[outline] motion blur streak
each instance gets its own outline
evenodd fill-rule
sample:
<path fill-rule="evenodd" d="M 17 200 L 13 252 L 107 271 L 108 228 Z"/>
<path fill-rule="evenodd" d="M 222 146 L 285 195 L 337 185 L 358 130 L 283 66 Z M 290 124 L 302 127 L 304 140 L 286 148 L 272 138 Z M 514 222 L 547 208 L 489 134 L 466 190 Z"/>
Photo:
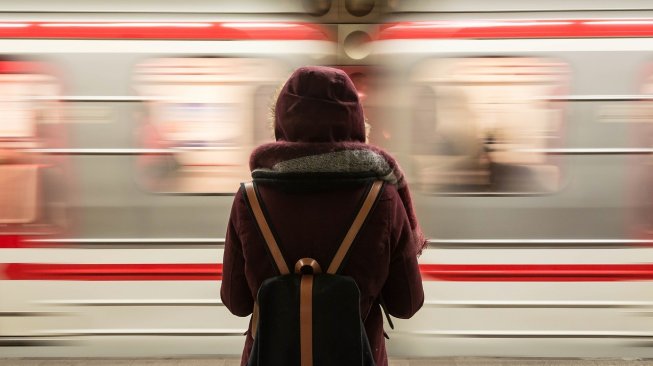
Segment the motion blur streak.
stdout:
<path fill-rule="evenodd" d="M 93 281 L 174 281 L 182 280 L 191 281 L 214 281 L 222 279 L 222 264 L 216 264 L 63 264 L 11 263 L 4 268 L 5 279 L 12 280 L 70 280 Z"/>
<path fill-rule="evenodd" d="M 392 23 L 383 25 L 379 36 L 379 40 L 402 39 L 415 39 L 474 38 L 478 39 L 531 38 L 560 38 L 629 37 L 653 37 L 653 20 L 646 19 L 636 20 L 594 21 L 582 20 L 543 20 L 535 19 L 530 21 L 516 20 L 493 20 L 473 21 L 459 20 L 428 22 L 412 22 Z"/>
<path fill-rule="evenodd" d="M 245 39 L 268 40 L 328 40 L 328 36 L 318 27 L 309 23 L 244 23 L 218 22 L 208 23 L 186 22 L 173 23 L 149 22 L 127 22 L 113 23 L 105 22 L 83 23 L 55 23 L 35 22 L 33 23 L 0 23 L 0 38 L 29 39 L 157 39 L 214 40 Z"/>
<path fill-rule="evenodd" d="M 424 280 L 431 281 L 492 281 L 527 282 L 532 281 L 551 282 L 622 281 L 653 280 L 653 264 L 559 264 L 533 265 L 503 264 L 487 265 L 421 264 L 420 269 Z M 105 281 L 208 281 L 222 279 L 222 264 L 77 264 L 11 263 L 4 267 L 4 280 L 62 280 Z"/>
<path fill-rule="evenodd" d="M 248 157 L 254 147 L 274 139 L 270 126 L 270 106 L 280 85 L 299 66 L 320 64 L 342 68 L 355 83 L 370 126 L 369 141 L 392 153 L 404 168 L 422 227 L 432 240 L 420 259 L 427 305 L 411 320 L 397 320 L 387 343 L 390 356 L 416 358 L 455 355 L 473 356 L 653 358 L 652 343 L 624 335 L 650 334 L 653 324 L 653 113 L 653 4 L 647 0 L 490 1 L 476 0 L 248 0 L 126 1 L 24 0 L 0 4 L 0 357 L 148 357 L 238 355 L 249 319 L 233 317 L 219 301 L 224 236 L 234 193 L 241 182 L 249 180 Z M 49 334 L 75 342 L 43 342 Z"/>

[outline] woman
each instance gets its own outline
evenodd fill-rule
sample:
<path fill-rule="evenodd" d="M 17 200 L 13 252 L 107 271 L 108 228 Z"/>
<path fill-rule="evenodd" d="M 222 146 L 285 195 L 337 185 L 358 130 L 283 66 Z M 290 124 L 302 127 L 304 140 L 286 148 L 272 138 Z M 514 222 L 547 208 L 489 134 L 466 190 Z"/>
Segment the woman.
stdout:
<path fill-rule="evenodd" d="M 325 67 L 304 67 L 295 71 L 281 90 L 276 103 L 274 121 L 276 142 L 260 146 L 251 155 L 250 168 L 268 212 L 270 224 L 277 235 L 286 263 L 294 264 L 299 258 L 310 257 L 327 266 L 351 222 L 370 180 L 379 179 L 386 181 L 379 199 L 353 244 L 342 274 L 353 277 L 361 292 L 361 312 L 376 364 L 382 366 L 388 364 L 384 341 L 383 320 L 379 304 L 382 296 L 390 314 L 400 318 L 409 318 L 422 306 L 424 297 L 417 259 L 426 242 L 417 222 L 403 175 L 394 159 L 380 149 L 367 144 L 363 111 L 354 86 L 345 72 Z M 258 289 L 264 280 L 277 275 L 276 268 L 266 251 L 266 245 L 247 206 L 242 189 L 235 196 L 226 236 L 221 297 L 224 304 L 234 315 L 245 316 L 251 314 Z M 246 365 L 253 342 L 250 323 L 241 364 Z"/>

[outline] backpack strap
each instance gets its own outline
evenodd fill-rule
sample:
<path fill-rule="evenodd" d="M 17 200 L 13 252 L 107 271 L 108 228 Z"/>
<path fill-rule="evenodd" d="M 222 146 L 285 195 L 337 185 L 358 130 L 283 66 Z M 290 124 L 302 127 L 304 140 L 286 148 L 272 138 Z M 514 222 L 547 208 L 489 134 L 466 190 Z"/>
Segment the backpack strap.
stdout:
<path fill-rule="evenodd" d="M 339 272 L 341 266 L 355 238 L 363 224 L 377 199 L 383 185 L 383 181 L 377 180 L 372 184 L 362 205 L 352 224 L 344 238 L 329 266 L 326 273 L 333 274 Z"/>
<path fill-rule="evenodd" d="M 271 255 L 281 275 L 289 274 L 290 272 L 279 247 L 262 210 L 255 187 L 254 182 L 246 182 L 244 185 L 249 203 L 259 228 L 268 247 Z"/>

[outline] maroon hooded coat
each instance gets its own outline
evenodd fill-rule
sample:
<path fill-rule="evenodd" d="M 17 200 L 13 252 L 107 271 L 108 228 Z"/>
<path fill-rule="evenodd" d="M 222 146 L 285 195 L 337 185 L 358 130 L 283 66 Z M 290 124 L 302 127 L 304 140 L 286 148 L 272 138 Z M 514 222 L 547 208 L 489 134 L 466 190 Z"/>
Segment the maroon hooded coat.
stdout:
<path fill-rule="evenodd" d="M 417 256 L 425 243 L 413 212 L 409 194 L 400 170 L 392 158 L 381 150 L 366 144 L 363 112 L 354 85 L 343 71 L 324 67 L 304 67 L 294 72 L 281 91 L 275 108 L 275 133 L 277 142 L 261 146 L 253 152 L 250 163 L 253 178 L 258 184 L 261 197 L 267 210 L 269 220 L 287 264 L 291 267 L 301 258 L 308 257 L 316 259 L 323 269 L 327 267 L 350 225 L 371 180 L 382 179 L 386 181 L 378 202 L 354 242 L 342 273 L 353 278 L 361 291 L 361 312 L 376 364 L 382 366 L 388 364 L 383 333 L 383 319 L 379 303 L 381 295 L 391 316 L 408 319 L 422 306 L 424 297 Z M 263 281 L 278 274 L 244 198 L 244 193 L 241 189 L 235 196 L 226 236 L 221 297 L 225 306 L 235 315 L 246 316 L 251 314 L 258 289 Z M 246 365 L 253 342 L 250 329 L 247 336 L 241 364 Z"/>

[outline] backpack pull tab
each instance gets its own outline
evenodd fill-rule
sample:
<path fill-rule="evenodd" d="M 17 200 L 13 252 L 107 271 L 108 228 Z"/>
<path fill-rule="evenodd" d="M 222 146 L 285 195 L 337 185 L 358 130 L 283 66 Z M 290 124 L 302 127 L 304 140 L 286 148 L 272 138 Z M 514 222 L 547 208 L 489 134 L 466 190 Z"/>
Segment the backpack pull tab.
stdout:
<path fill-rule="evenodd" d="M 302 258 L 296 262 L 295 267 L 295 274 L 317 274 L 322 272 L 320 266 L 316 260 L 311 258 Z"/>

